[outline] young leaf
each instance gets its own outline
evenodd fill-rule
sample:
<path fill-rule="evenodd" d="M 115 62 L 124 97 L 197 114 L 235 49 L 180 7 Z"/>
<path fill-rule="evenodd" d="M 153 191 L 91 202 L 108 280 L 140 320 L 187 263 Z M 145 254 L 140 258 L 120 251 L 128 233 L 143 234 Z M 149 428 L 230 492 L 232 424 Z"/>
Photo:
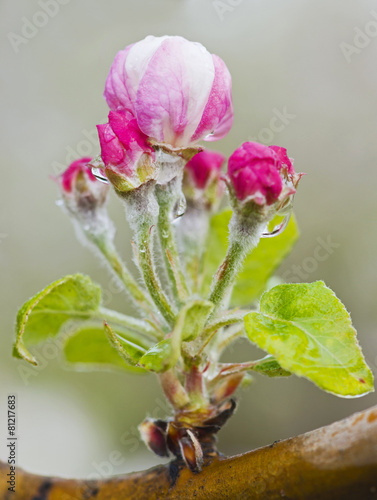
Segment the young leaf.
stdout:
<path fill-rule="evenodd" d="M 175 327 L 169 338 L 162 340 L 150 349 L 139 361 L 138 365 L 148 370 L 159 372 L 165 371 L 175 365 L 180 355 L 181 345 L 182 341 L 190 341 L 195 339 L 201 332 L 207 319 L 213 308 L 213 303 L 201 300 L 195 300 L 186 304 L 181 310 L 178 316 Z"/>
<path fill-rule="evenodd" d="M 144 370 L 132 366 L 124 360 L 110 343 L 105 332 L 104 326 L 96 325 L 85 325 L 74 329 L 72 334 L 66 340 L 63 350 L 64 358 L 73 369 L 85 371 L 108 370 L 124 370 L 143 373 Z M 124 340 L 121 341 L 123 345 L 127 342 Z"/>
<path fill-rule="evenodd" d="M 201 332 L 209 316 L 213 309 L 213 305 L 211 302 L 202 300 L 195 300 L 188 303 L 183 307 L 178 319 L 177 325 L 181 330 L 181 340 L 186 341 L 191 341 L 197 338 Z"/>
<path fill-rule="evenodd" d="M 140 346 L 132 342 L 121 337 L 114 332 L 107 322 L 104 322 L 104 327 L 106 335 L 110 343 L 116 350 L 121 357 L 130 365 L 135 366 L 138 362 L 141 357 L 145 354 L 146 350 Z"/>
<path fill-rule="evenodd" d="M 249 339 L 275 357 L 282 368 L 295 374 L 307 378 L 326 391 L 344 397 L 355 397 L 373 391 L 373 376 L 362 355 L 350 317 L 344 306 L 331 290 L 322 281 L 309 284 L 285 284 L 276 286 L 261 296 L 260 313 L 252 312 L 245 316 L 245 327 Z"/>
<path fill-rule="evenodd" d="M 278 362 L 273 356 L 267 355 L 262 359 L 255 363 L 254 368 L 253 366 L 253 371 L 260 373 L 269 377 L 286 377 L 292 374 L 288 371 L 283 369 Z"/>
<path fill-rule="evenodd" d="M 31 355 L 26 346 L 40 343 L 50 337 L 56 336 L 64 323 L 70 319 L 85 319 L 90 317 L 92 312 L 98 309 L 101 298 L 101 289 L 92 282 L 90 278 L 81 274 L 67 276 L 51 284 L 24 304 L 18 313 L 16 327 L 17 336 L 14 348 L 14 357 L 23 358 L 36 366 L 37 360 Z"/>
<path fill-rule="evenodd" d="M 149 349 L 139 360 L 138 365 L 139 366 L 149 371 L 153 371 L 158 373 L 163 372 L 170 368 L 171 364 L 172 356 L 172 351 L 171 338 L 167 338 L 159 342 Z"/>
<path fill-rule="evenodd" d="M 250 304 L 258 298 L 265 288 L 268 280 L 283 260 L 291 250 L 299 235 L 297 224 L 294 215 L 283 233 L 273 238 L 262 238 L 258 245 L 247 257 L 234 287 L 232 295 L 232 304 L 243 307 Z M 228 245 L 228 226 L 232 213 L 231 209 L 227 209 L 214 216 L 211 220 L 206 252 L 203 265 L 204 273 L 202 288 L 202 294 L 207 295 L 212 278 L 226 253 Z M 278 224 L 280 218 L 276 217 L 270 223 L 272 227 Z"/>

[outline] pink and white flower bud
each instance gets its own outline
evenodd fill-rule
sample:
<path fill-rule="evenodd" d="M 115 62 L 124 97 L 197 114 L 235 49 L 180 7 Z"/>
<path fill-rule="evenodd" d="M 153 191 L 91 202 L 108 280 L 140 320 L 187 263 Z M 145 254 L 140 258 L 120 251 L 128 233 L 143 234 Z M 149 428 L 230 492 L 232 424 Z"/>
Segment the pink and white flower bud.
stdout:
<path fill-rule="evenodd" d="M 149 180 L 156 178 L 157 171 L 154 161 L 154 152 L 147 140 L 147 137 L 142 133 L 137 124 L 137 121 L 129 111 L 110 111 L 107 124 L 97 125 L 101 150 L 102 164 L 93 164 L 103 170 L 106 176 L 118 191 L 124 192 L 133 190 Z"/>
<path fill-rule="evenodd" d="M 295 173 L 292 162 L 287 156 L 286 149 L 276 146 L 267 146 L 254 142 L 246 142 L 231 155 L 228 164 L 228 174 L 230 181 L 230 186 L 237 199 L 243 202 L 252 202 L 257 206 L 261 207 L 276 206 L 281 206 L 289 197 L 295 193 L 298 182 L 302 175 Z"/>
<path fill-rule="evenodd" d="M 75 214 L 79 212 L 83 213 L 96 210 L 99 207 L 103 206 L 107 198 L 109 187 L 105 184 L 98 181 L 94 176 L 88 164 L 92 159 L 89 157 L 84 157 L 73 162 L 56 180 L 60 187 L 64 203 L 67 208 L 71 213 Z"/>
<path fill-rule="evenodd" d="M 157 143 L 164 143 L 174 148 L 186 148 L 200 140 L 212 141 L 220 139 L 228 133 L 233 123 L 233 108 L 231 92 L 231 76 L 224 62 L 217 55 L 212 55 L 199 43 L 191 42 L 179 36 L 164 36 L 160 37 L 148 36 L 143 40 L 128 46 L 117 54 L 106 81 L 104 96 L 110 108 L 115 111 L 128 110 L 134 116 L 141 131 Z"/>

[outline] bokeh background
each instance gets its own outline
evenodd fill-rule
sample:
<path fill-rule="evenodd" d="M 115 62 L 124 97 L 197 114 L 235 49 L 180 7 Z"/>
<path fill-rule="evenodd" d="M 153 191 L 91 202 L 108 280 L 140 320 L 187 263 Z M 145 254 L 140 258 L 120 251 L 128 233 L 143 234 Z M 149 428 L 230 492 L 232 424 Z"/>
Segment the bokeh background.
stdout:
<path fill-rule="evenodd" d="M 57 189 L 48 176 L 58 174 L 75 156 L 99 153 L 94 127 L 105 120 L 107 110 L 102 93 L 107 72 L 117 50 L 148 35 L 178 34 L 201 43 L 224 59 L 233 75 L 235 122 L 230 135 L 215 146 L 228 155 L 247 138 L 286 146 L 295 160 L 296 170 L 307 172 L 294 202 L 302 237 L 279 272 L 297 281 L 324 280 L 350 309 L 364 353 L 374 373 L 377 369 L 376 245 L 377 131 L 377 7 L 375 1 L 313 0 L 137 0 L 48 0 L 0 0 L 1 100 L 1 168 L 0 253 L 1 276 L 0 399 L 0 429 L 4 438 L 7 393 L 18 394 L 18 464 L 33 472 L 71 476 L 106 475 L 145 468 L 160 462 L 138 441 L 136 427 L 147 414 L 162 417 L 168 412 L 155 377 L 102 373 L 76 373 L 63 370 L 53 352 L 42 352 L 43 362 L 37 372 L 11 357 L 14 319 L 19 306 L 31 295 L 62 275 L 82 271 L 102 283 L 112 306 L 124 309 L 125 297 L 115 289 L 104 267 L 76 241 L 70 221 L 55 204 Z M 377 402 L 375 394 L 357 400 L 339 399 L 321 391 L 307 381 L 293 377 L 281 380 L 256 377 L 255 383 L 240 395 L 239 410 L 219 435 L 220 449 L 227 454 L 235 454 L 330 423 Z M 109 210 L 118 227 L 118 243 L 126 260 L 131 263 L 129 234 L 120 204 L 113 198 Z M 242 343 L 232 354 L 233 359 L 251 359 L 258 351 Z M 314 259 L 319 239 L 331 241 L 333 246 L 322 261 Z M 5 440 L 0 439 L 0 458 L 6 458 Z"/>

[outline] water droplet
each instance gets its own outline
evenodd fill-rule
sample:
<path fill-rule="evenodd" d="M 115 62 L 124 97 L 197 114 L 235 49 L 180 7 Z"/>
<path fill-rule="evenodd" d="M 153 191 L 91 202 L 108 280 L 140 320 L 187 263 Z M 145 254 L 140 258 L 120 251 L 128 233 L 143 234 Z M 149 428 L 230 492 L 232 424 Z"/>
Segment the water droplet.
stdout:
<path fill-rule="evenodd" d="M 57 206 L 62 206 L 64 205 L 64 201 L 61 199 L 57 199 L 59 200 L 55 200 L 57 201 L 55 202 Z"/>
<path fill-rule="evenodd" d="M 175 207 L 173 213 L 173 220 L 175 220 L 183 216 L 186 210 L 187 206 L 186 200 L 183 194 L 182 194 Z"/>
<path fill-rule="evenodd" d="M 96 178 L 98 180 L 106 184 L 109 184 L 109 182 L 100 169 L 96 167 L 92 167 L 91 169 L 92 173 Z"/>
<path fill-rule="evenodd" d="M 277 236 L 283 232 L 286 228 L 289 222 L 291 214 L 288 214 L 279 225 L 275 226 L 273 230 L 270 232 L 264 232 L 261 237 L 266 238 L 274 237 Z"/>

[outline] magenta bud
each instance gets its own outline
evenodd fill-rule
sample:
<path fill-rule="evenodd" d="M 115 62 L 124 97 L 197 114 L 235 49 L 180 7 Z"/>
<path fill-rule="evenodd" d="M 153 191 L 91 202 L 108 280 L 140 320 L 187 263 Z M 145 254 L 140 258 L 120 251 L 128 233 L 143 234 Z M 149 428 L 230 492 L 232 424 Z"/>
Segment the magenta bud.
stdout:
<path fill-rule="evenodd" d="M 166 436 L 166 422 L 156 421 L 151 419 L 147 419 L 141 423 L 138 428 L 142 439 L 149 449 L 159 456 L 165 457 L 169 456 L 167 445 Z"/>
<path fill-rule="evenodd" d="M 186 170 L 195 187 L 202 190 L 207 188 L 212 179 L 216 179 L 218 180 L 221 175 L 221 169 L 226 160 L 226 156 L 216 151 L 204 150 L 196 154 L 186 165 Z"/>
<path fill-rule="evenodd" d="M 155 156 L 154 151 L 148 142 L 146 135 L 142 133 L 138 126 L 137 121 L 129 111 L 110 111 L 108 119 L 108 123 L 99 125 L 97 127 L 101 149 L 102 164 L 96 164 L 96 166 L 103 170 L 105 175 L 118 191 L 124 192 L 133 190 L 149 180 L 156 178 L 157 173 L 157 169 L 154 163 Z"/>

